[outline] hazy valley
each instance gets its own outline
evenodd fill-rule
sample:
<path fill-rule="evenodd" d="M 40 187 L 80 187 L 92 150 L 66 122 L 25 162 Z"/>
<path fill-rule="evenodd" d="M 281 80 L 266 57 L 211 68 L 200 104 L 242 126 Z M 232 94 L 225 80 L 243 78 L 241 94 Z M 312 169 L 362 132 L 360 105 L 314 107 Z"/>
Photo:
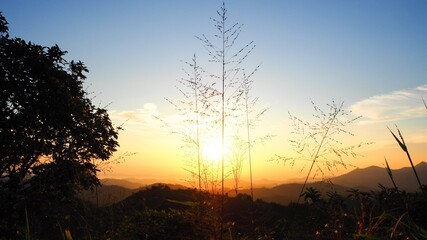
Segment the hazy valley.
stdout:
<path fill-rule="evenodd" d="M 326 181 L 309 182 L 306 187 L 312 187 L 318 190 L 323 194 L 335 191 L 341 195 L 348 195 L 348 191 L 352 188 L 358 189 L 364 191 L 380 191 L 379 184 L 392 189 L 393 185 L 385 168 L 374 166 L 353 170 L 348 173 L 331 178 Z M 102 186 L 97 188 L 99 205 L 106 206 L 119 202 L 139 191 L 156 184 L 164 184 L 168 186 L 172 189 L 180 189 L 193 188 L 189 186 L 167 182 L 160 182 L 156 179 L 117 179 L 107 178 L 101 180 Z M 268 202 L 273 202 L 285 205 L 291 202 L 296 202 L 302 186 L 301 182 L 274 183 L 271 181 L 266 181 L 266 186 L 261 186 L 255 183 L 254 190 L 254 199 L 261 199 Z M 395 181 L 399 189 L 411 192 L 419 190 L 418 186 L 411 167 L 392 170 Z M 427 183 L 427 162 L 422 162 L 415 167 L 422 182 Z M 96 204 L 96 191 L 86 191 L 81 194 L 83 198 Z M 235 191 L 228 187 L 225 192 L 231 197 L 235 195 Z M 237 193 L 250 194 L 249 188 L 242 188 Z M 228 178 L 226 186 L 230 186 L 234 183 Z M 243 187 L 248 184 L 242 183 Z"/>

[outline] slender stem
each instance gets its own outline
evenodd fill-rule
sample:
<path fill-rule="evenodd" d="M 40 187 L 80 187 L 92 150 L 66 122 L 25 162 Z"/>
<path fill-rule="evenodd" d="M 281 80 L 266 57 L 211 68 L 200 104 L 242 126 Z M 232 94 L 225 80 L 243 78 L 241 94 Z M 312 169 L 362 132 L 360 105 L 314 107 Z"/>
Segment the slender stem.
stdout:
<path fill-rule="evenodd" d="M 195 103 L 196 123 L 196 133 L 197 151 L 198 171 L 198 177 L 199 191 L 201 195 L 201 165 L 200 150 L 200 146 L 199 127 L 199 117 L 198 102 L 197 79 L 198 81 L 197 70 L 196 62 L 195 58 L 193 62 L 194 66 L 194 83 L 195 99 Z"/>
<path fill-rule="evenodd" d="M 420 180 L 414 165 L 412 161 L 411 157 L 408 150 L 406 151 L 405 151 L 410 162 L 414 173 L 416 177 L 418 183 L 420 187 L 421 192 L 425 193 L 423 192 L 425 192 Z"/>
<path fill-rule="evenodd" d="M 323 143 L 326 138 L 328 133 L 331 128 L 333 123 L 335 120 L 338 113 L 338 111 L 337 110 L 334 114 L 332 119 L 330 119 L 330 122 L 327 128 L 326 129 L 324 134 L 315 154 L 310 168 L 303 185 L 301 189 L 300 193 L 298 197 L 297 203 L 299 203 L 301 196 L 307 183 L 308 179 L 310 175 L 314 165 L 318 157 L 319 152 L 322 147 Z"/>
<path fill-rule="evenodd" d="M 245 100 L 246 116 L 247 134 L 248 153 L 249 162 L 250 176 L 250 184 L 251 198 L 253 202 L 253 185 L 252 168 L 251 149 L 250 127 L 249 116 L 248 97 L 248 88 L 247 84 L 249 83 L 245 83 Z"/>
<path fill-rule="evenodd" d="M 422 96 L 422 100 L 426 109 L 427 109 L 427 105 L 423 97 Z"/>
<path fill-rule="evenodd" d="M 198 217 L 199 219 L 200 235 L 202 231 L 202 219 L 201 215 L 202 199 L 201 177 L 201 167 L 200 148 L 199 119 L 198 98 L 198 78 L 196 60 L 194 55 L 193 61 L 194 79 L 194 85 L 195 103 L 196 123 L 196 136 L 197 152 L 198 172 L 199 195 L 199 202 Z"/>
<path fill-rule="evenodd" d="M 400 138 L 400 141 L 397 137 L 389 128 L 389 130 L 395 139 L 399 144 L 403 151 L 406 153 L 411 165 L 417 180 L 421 190 L 423 193 L 425 192 L 423 187 L 419 178 L 416 170 L 411 157 L 409 153 L 409 151 L 402 135 L 399 129 L 397 128 L 398 133 Z"/>
<path fill-rule="evenodd" d="M 249 113 L 248 100 L 249 84 L 245 75 L 244 79 L 245 93 L 245 101 L 246 115 L 247 135 L 248 158 L 249 160 L 250 180 L 250 184 L 251 202 L 251 222 L 253 226 L 254 224 L 254 220 L 253 211 L 254 207 L 253 200 L 254 200 L 253 193 L 253 184 L 252 167 L 251 148 L 250 128 Z"/>
<path fill-rule="evenodd" d="M 221 194 L 221 200 L 220 233 L 220 239 L 222 240 L 223 238 L 223 228 L 224 206 L 224 159 L 225 161 L 224 154 L 225 131 L 225 19 L 225 9 L 223 9 L 222 18 L 222 90 L 221 94 L 222 108 L 221 128 L 222 132 L 221 139 L 221 163 L 222 167 Z"/>
<path fill-rule="evenodd" d="M 387 171 L 388 174 L 393 184 L 395 190 L 396 190 L 397 192 L 398 188 L 394 180 L 392 172 L 390 167 L 386 158 L 384 158 L 385 160 Z"/>

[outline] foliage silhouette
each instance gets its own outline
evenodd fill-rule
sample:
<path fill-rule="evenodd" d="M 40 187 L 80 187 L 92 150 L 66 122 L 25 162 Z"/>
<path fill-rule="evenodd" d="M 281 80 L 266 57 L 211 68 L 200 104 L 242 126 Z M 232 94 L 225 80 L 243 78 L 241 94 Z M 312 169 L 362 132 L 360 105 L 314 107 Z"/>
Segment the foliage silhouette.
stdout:
<path fill-rule="evenodd" d="M 314 204 L 319 201 L 321 197 L 321 192 L 316 189 L 312 187 L 308 187 L 302 195 L 304 197 L 304 201 L 309 202 L 313 204 Z"/>
<path fill-rule="evenodd" d="M 314 193 L 316 200 L 311 203 L 301 204 L 292 203 L 286 206 L 273 203 L 268 203 L 261 200 L 252 201 L 249 195 L 240 194 L 233 198 L 225 196 L 224 200 L 224 228 L 230 234 L 224 234 L 224 239 L 352 239 L 404 239 L 409 236 L 413 239 L 423 239 L 427 224 L 425 220 L 426 213 L 423 206 L 426 202 L 425 196 L 417 193 L 410 194 L 383 187 L 378 191 L 372 192 L 365 192 L 355 189 L 351 190 L 346 196 L 331 192 L 324 196 L 319 195 L 317 189 L 309 189 L 308 194 Z M 207 193 L 203 194 L 204 203 L 202 224 L 203 228 L 199 229 L 198 206 L 198 190 L 184 189 L 173 190 L 166 186 L 158 185 L 143 190 L 114 206 L 117 216 L 116 221 L 119 226 L 114 236 L 129 239 L 138 239 L 134 237 L 127 238 L 127 233 L 131 234 L 144 232 L 151 239 L 155 239 L 150 236 L 157 236 L 161 239 L 166 236 L 170 239 L 190 239 L 197 235 L 201 239 L 218 239 L 218 222 L 213 212 L 212 199 L 219 196 Z M 253 202 L 254 212 L 254 224 L 248 213 Z"/>
<path fill-rule="evenodd" d="M 0 215 L 9 217 L 0 219 L 0 235 L 9 238 L 20 238 L 22 233 L 21 229 L 24 212 L 31 216 L 42 211 L 44 215 L 54 221 L 48 206 L 56 206 L 60 203 L 66 204 L 72 200 L 79 189 L 90 189 L 99 184 L 96 165 L 92 162 L 96 159 L 107 161 L 118 146 L 118 129 L 113 126 L 106 109 L 94 106 L 83 88 L 83 82 L 86 78 L 85 73 L 89 71 L 81 61 L 68 61 L 64 59 L 66 53 L 57 46 L 45 47 L 17 38 L 9 38 L 6 19 L 0 14 L 0 119 Z"/>

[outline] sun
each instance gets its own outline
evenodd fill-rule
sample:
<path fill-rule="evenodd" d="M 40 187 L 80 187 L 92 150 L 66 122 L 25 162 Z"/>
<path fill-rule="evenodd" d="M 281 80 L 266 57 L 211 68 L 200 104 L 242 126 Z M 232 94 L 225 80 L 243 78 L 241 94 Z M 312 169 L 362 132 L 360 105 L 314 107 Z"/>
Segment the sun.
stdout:
<path fill-rule="evenodd" d="M 214 161 L 220 161 L 222 156 L 221 152 L 222 148 L 222 144 L 221 140 L 215 139 L 207 141 L 203 144 L 201 154 L 202 152 L 202 156 L 207 160 Z"/>

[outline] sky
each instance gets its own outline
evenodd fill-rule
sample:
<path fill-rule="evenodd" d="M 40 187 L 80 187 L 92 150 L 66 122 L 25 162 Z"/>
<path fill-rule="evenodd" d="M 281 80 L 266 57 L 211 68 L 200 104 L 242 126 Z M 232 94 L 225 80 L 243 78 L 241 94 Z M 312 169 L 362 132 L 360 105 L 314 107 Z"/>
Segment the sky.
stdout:
<path fill-rule="evenodd" d="M 353 116 L 363 116 L 349 127 L 354 136 L 338 139 L 346 144 L 373 143 L 357 150 L 361 157 L 346 159 L 350 165 L 363 168 L 371 165 L 384 166 L 384 156 L 393 169 L 410 165 L 387 128 L 395 130 L 397 125 L 404 136 L 415 163 L 427 160 L 427 112 L 421 98 L 427 99 L 427 1 L 406 1 L 381 0 L 375 1 L 281 1 L 230 0 L 225 3 L 230 23 L 244 23 L 237 45 L 243 46 L 252 40 L 257 45 L 244 63 L 245 68 L 253 69 L 260 64 L 260 68 L 253 77 L 252 95 L 258 97 L 257 109 L 268 109 L 252 132 L 254 139 L 268 134 L 275 135 L 269 141 L 253 146 L 253 179 L 283 180 L 304 177 L 307 173 L 307 162 L 298 162 L 293 166 L 270 160 L 277 155 L 288 156 L 292 151 L 290 140 L 294 138 L 288 113 L 310 122 L 315 121 L 312 101 L 323 110 L 332 100 L 343 101 L 346 110 L 352 111 Z M 0 0 L 0 8 L 9 23 L 9 32 L 12 37 L 19 37 L 44 46 L 58 45 L 68 52 L 66 59 L 83 61 L 90 70 L 85 85 L 94 97 L 94 103 L 109 110 L 110 116 L 116 125 L 124 125 L 119 137 L 120 148 L 113 158 L 124 159 L 120 164 L 111 165 L 111 170 L 101 175 L 105 177 L 131 178 L 150 178 L 181 181 L 189 177 L 186 167 L 187 154 L 181 138 L 173 133 L 176 129 L 157 120 L 176 122 L 180 114 L 165 99 L 180 100 L 180 93 L 176 88 L 177 80 L 183 77 L 185 64 L 195 53 L 203 64 L 207 64 L 207 53 L 202 43 L 194 37 L 204 35 L 211 37 L 216 33 L 211 19 L 222 5 L 222 1 L 169 0 L 135 1 L 14 1 Z M 346 173 L 353 167 L 334 169 L 333 174 Z M 249 170 L 246 162 L 241 177 L 247 179 Z"/>

